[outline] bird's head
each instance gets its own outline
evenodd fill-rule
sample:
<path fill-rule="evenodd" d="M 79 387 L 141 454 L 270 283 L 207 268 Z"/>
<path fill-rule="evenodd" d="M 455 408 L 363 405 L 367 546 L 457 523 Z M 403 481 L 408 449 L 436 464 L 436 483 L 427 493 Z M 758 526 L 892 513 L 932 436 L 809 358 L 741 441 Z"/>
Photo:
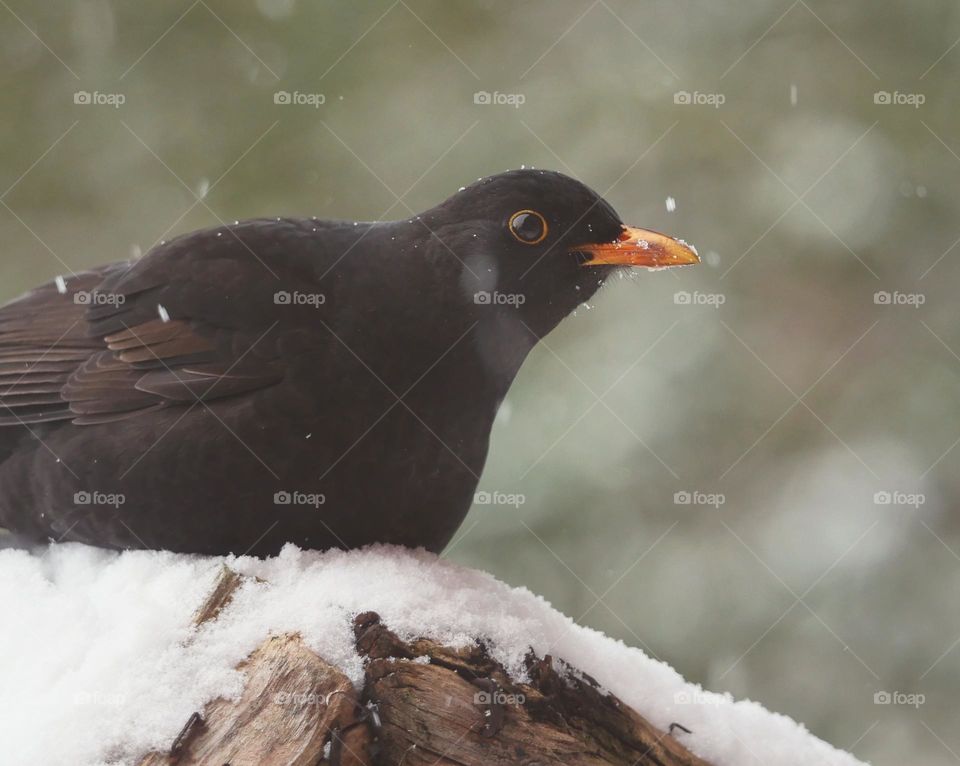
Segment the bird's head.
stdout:
<path fill-rule="evenodd" d="M 511 171 L 482 179 L 465 188 L 421 217 L 438 241 L 440 255 L 455 255 L 461 262 L 460 287 L 464 298 L 475 305 L 476 316 L 514 317 L 539 334 L 545 333 L 592 295 L 615 270 L 639 267 L 654 269 L 699 263 L 695 249 L 686 243 L 653 231 L 625 225 L 610 204 L 583 183 L 557 172 L 529 169 Z"/>

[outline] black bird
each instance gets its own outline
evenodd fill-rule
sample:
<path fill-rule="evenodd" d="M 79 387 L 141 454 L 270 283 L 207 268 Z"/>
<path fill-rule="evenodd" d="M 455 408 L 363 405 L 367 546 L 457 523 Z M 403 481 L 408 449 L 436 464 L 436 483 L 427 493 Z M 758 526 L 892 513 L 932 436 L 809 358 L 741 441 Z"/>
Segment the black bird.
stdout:
<path fill-rule="evenodd" d="M 357 223 L 285 218 L 251 220 L 191 233 L 161 244 L 138 260 L 112 264 L 47 284 L 0 308 L 0 525 L 26 540 L 70 540 L 112 548 L 152 548 L 209 554 L 273 554 L 286 542 L 317 549 L 384 542 L 441 551 L 471 506 L 497 410 L 529 350 L 620 267 L 657 268 L 698 262 L 694 248 L 659 233 L 627 227 L 608 203 L 583 184 L 556 172 L 520 169 L 480 180 L 415 218 L 393 222 Z"/>

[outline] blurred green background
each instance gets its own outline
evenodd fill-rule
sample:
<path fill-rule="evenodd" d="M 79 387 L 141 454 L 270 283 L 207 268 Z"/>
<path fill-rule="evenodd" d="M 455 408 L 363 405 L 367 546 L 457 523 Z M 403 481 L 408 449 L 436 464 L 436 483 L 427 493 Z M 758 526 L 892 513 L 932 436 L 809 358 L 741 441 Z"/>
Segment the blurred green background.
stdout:
<path fill-rule="evenodd" d="M 475 178 L 524 164 L 567 171 L 606 195 L 627 222 L 670 232 L 698 245 L 704 266 L 612 283 L 532 354 L 503 408 L 480 490 L 522 495 L 523 504 L 477 504 L 446 555 L 542 594 L 565 613 L 673 664 L 686 678 L 791 715 L 831 742 L 877 764 L 947 764 L 960 754 L 956 712 L 960 680 L 960 556 L 957 284 L 960 273 L 959 5 L 953 2 L 709 2 L 705 0 L 325 3 L 287 0 L 169 2 L 148 5 L 101 0 L 44 3 L 4 0 L 0 6 L 1 298 L 58 275 L 147 250 L 162 238 L 229 219 L 278 214 L 369 219 L 398 217 L 431 206 Z M 893 693 L 924 695 L 914 706 Z"/>

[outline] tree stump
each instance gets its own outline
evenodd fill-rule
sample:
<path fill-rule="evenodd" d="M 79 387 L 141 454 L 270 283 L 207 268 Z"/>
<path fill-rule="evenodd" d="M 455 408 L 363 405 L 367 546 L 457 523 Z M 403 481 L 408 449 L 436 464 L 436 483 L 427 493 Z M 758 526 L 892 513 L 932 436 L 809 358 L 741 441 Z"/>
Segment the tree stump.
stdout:
<path fill-rule="evenodd" d="M 363 689 L 358 692 L 343 673 L 309 650 L 298 635 L 272 636 L 240 665 L 248 680 L 239 701 L 214 700 L 192 715 L 168 751 L 148 754 L 139 766 L 481 766 L 614 766 L 710 766 L 687 750 L 671 733 L 660 731 L 587 676 L 557 659 L 527 655 L 528 683 L 517 683 L 481 644 L 454 650 L 425 638 L 404 642 L 380 621 L 379 616 L 369 611 L 354 620 L 357 651 L 367 659 Z M 243 578 L 226 568 L 209 598 L 196 613 L 196 625 L 214 619 L 228 604 Z"/>

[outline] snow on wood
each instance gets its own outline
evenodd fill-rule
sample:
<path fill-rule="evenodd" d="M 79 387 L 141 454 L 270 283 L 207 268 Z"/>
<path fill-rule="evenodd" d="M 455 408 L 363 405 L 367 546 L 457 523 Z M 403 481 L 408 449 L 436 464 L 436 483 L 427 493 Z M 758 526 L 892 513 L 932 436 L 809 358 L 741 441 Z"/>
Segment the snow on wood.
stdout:
<path fill-rule="evenodd" d="M 771 766 L 852 766 L 861 762 L 810 735 L 803 727 L 756 704 L 706 692 L 687 683 L 670 667 L 595 631 L 579 626 L 524 588 L 511 588 L 485 573 L 458 566 L 427 553 L 380 547 L 350 552 L 303 552 L 290 545 L 275 559 L 193 557 L 160 552 L 110 552 L 69 543 L 34 552 L 0 550 L 0 600 L 6 611 L 0 630 L 0 739 L 5 759 L 22 766 L 167 764 L 173 746 L 194 748 L 185 763 L 207 763 L 195 749 L 219 758 L 242 722 L 273 736 L 273 742 L 314 754 L 322 743 L 304 732 L 342 731 L 342 737 L 360 737 L 368 725 L 350 727 L 359 708 L 352 694 L 362 691 L 387 705 L 429 678 L 424 693 L 469 700 L 452 713 L 442 710 L 439 696 L 423 710 L 462 724 L 463 758 L 449 763 L 470 763 L 468 745 L 497 763 L 510 744 L 522 748 L 540 709 L 565 719 L 562 729 L 586 739 L 607 730 L 606 744 L 627 751 L 650 737 L 664 747 L 663 763 L 701 763 L 688 751 L 716 766 L 761 762 Z M 407 764 L 420 763 L 414 743 L 447 736 L 426 717 L 423 732 L 404 725 L 383 726 L 382 747 L 405 748 Z M 326 691 L 296 719 L 282 716 L 277 694 L 290 696 L 290 688 Z M 539 704 L 498 705 L 478 711 L 466 695 L 527 694 Z M 589 763 L 569 755 L 578 743 L 556 740 L 566 764 Z M 481 737 L 489 716 L 501 718 L 486 745 Z M 388 651 L 371 649 L 374 638 L 394 648 Z M 580 705 L 568 701 L 573 692 L 592 702 Z M 393 704 L 395 721 L 407 714 L 403 705 Z M 324 747 L 345 752 L 342 738 Z M 546 728 L 536 736 L 555 744 Z M 297 726 L 297 738 L 282 727 Z"/>

